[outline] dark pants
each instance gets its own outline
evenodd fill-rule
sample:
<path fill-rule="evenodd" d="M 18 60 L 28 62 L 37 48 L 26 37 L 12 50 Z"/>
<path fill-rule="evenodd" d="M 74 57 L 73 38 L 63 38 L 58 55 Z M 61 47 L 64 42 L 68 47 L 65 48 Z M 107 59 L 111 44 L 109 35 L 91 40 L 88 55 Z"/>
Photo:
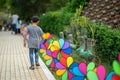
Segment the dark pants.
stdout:
<path fill-rule="evenodd" d="M 20 33 L 20 29 L 17 29 L 17 33 Z"/>
<path fill-rule="evenodd" d="M 0 32 L 2 30 L 2 26 L 0 26 Z"/>
<path fill-rule="evenodd" d="M 12 24 L 11 27 L 12 27 L 12 31 L 14 31 L 16 35 L 17 33 L 16 24 Z"/>

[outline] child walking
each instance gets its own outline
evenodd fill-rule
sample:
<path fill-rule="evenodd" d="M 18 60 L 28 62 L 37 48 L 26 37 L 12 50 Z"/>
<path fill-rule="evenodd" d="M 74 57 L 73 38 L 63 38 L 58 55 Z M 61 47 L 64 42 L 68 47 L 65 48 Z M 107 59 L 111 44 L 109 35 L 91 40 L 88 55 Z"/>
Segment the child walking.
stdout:
<path fill-rule="evenodd" d="M 39 44 L 42 39 L 43 31 L 38 25 L 39 21 L 39 17 L 37 16 L 33 16 L 31 20 L 31 24 L 28 28 L 27 26 L 27 31 L 25 32 L 27 32 L 25 36 L 24 34 L 24 47 L 26 47 L 26 39 L 27 41 L 29 50 L 29 51 L 30 65 L 31 63 L 30 69 L 33 70 L 35 69 L 35 65 L 38 66 L 40 66 L 39 63 L 39 55 L 38 54 Z M 27 34 L 29 34 L 29 38 L 27 39 Z M 34 63 L 34 58 L 35 60 L 35 64 Z M 34 56 L 35 54 L 35 58 Z"/>

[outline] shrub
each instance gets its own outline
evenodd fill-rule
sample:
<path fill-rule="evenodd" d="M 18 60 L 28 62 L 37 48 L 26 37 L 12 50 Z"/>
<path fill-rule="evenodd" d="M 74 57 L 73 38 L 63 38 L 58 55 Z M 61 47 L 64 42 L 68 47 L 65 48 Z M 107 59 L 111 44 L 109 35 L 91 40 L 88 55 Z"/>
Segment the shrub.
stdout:
<path fill-rule="evenodd" d="M 71 2 L 68 2 L 64 8 L 63 7 L 64 11 L 75 13 L 77 8 L 79 8 L 80 4 L 81 5 L 84 7 L 87 5 L 89 0 L 71 0 Z"/>
<path fill-rule="evenodd" d="M 64 13 L 59 11 L 55 11 L 53 12 L 49 12 L 45 14 L 40 17 L 40 23 L 41 27 L 45 32 L 49 32 L 53 34 L 58 34 L 59 32 L 64 30 L 64 26 L 68 25 L 71 23 L 69 21 L 71 16 L 74 14 L 70 13 L 66 13 L 68 12 Z"/>
<path fill-rule="evenodd" d="M 94 36 L 96 41 L 96 45 L 95 49 L 96 55 L 98 55 L 101 59 L 102 60 L 107 62 L 110 63 L 117 58 L 117 55 L 120 50 L 120 31 L 119 30 L 115 30 L 107 28 L 106 25 L 96 25 L 96 27 L 95 36 Z M 90 30 L 88 30 L 89 32 L 88 31 L 88 36 L 91 37 L 91 33 L 92 34 Z"/>

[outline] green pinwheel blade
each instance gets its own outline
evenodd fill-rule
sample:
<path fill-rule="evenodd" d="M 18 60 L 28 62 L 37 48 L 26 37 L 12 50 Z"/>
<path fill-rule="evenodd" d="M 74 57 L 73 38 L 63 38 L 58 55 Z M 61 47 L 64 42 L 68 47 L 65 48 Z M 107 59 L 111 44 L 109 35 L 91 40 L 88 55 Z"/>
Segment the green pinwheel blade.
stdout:
<path fill-rule="evenodd" d="M 94 62 L 90 62 L 87 67 L 87 73 L 89 70 L 93 70 L 95 67 L 95 63 Z"/>
<path fill-rule="evenodd" d="M 46 53 L 45 51 L 42 55 L 43 58 L 46 54 Z"/>
<path fill-rule="evenodd" d="M 51 64 L 52 60 L 51 58 L 50 60 L 48 60 L 46 61 L 46 65 L 49 66 Z"/>
<path fill-rule="evenodd" d="M 68 71 L 66 70 L 64 74 L 62 76 L 62 80 L 68 80 Z"/>
<path fill-rule="evenodd" d="M 92 70 L 87 72 L 87 76 L 88 80 L 99 80 L 97 74 L 93 71 Z"/>
<path fill-rule="evenodd" d="M 57 59 L 60 60 L 61 56 L 61 53 L 58 53 Z"/>
<path fill-rule="evenodd" d="M 114 60 L 113 63 L 113 68 L 115 73 L 119 75 L 120 75 L 120 65 L 118 61 Z"/>
<path fill-rule="evenodd" d="M 51 39 L 47 41 L 49 42 L 48 43 L 50 44 L 54 41 Z"/>

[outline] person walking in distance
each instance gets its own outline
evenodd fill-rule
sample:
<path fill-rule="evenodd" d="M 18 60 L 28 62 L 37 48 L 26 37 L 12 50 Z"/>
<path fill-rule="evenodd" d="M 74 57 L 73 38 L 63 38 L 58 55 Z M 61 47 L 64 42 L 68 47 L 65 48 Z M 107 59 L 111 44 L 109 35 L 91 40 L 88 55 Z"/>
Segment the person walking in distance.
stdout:
<path fill-rule="evenodd" d="M 16 34 L 17 34 L 17 29 L 16 28 L 19 16 L 17 14 L 13 14 L 11 17 L 11 21 L 12 23 L 11 27 L 13 32 Z"/>
<path fill-rule="evenodd" d="M 24 47 L 26 47 L 26 38 L 28 43 L 29 52 L 30 64 L 31 64 L 30 69 L 33 70 L 35 69 L 34 60 L 35 59 L 36 68 L 38 66 L 40 66 L 39 61 L 38 48 L 39 50 L 39 44 L 42 39 L 43 31 L 38 25 L 39 21 L 39 17 L 37 16 L 33 16 L 31 20 L 31 26 L 30 24 L 27 28 L 27 32 L 24 36 Z M 29 38 L 27 39 L 27 34 L 29 34 Z M 35 58 L 34 56 L 35 54 Z"/>

